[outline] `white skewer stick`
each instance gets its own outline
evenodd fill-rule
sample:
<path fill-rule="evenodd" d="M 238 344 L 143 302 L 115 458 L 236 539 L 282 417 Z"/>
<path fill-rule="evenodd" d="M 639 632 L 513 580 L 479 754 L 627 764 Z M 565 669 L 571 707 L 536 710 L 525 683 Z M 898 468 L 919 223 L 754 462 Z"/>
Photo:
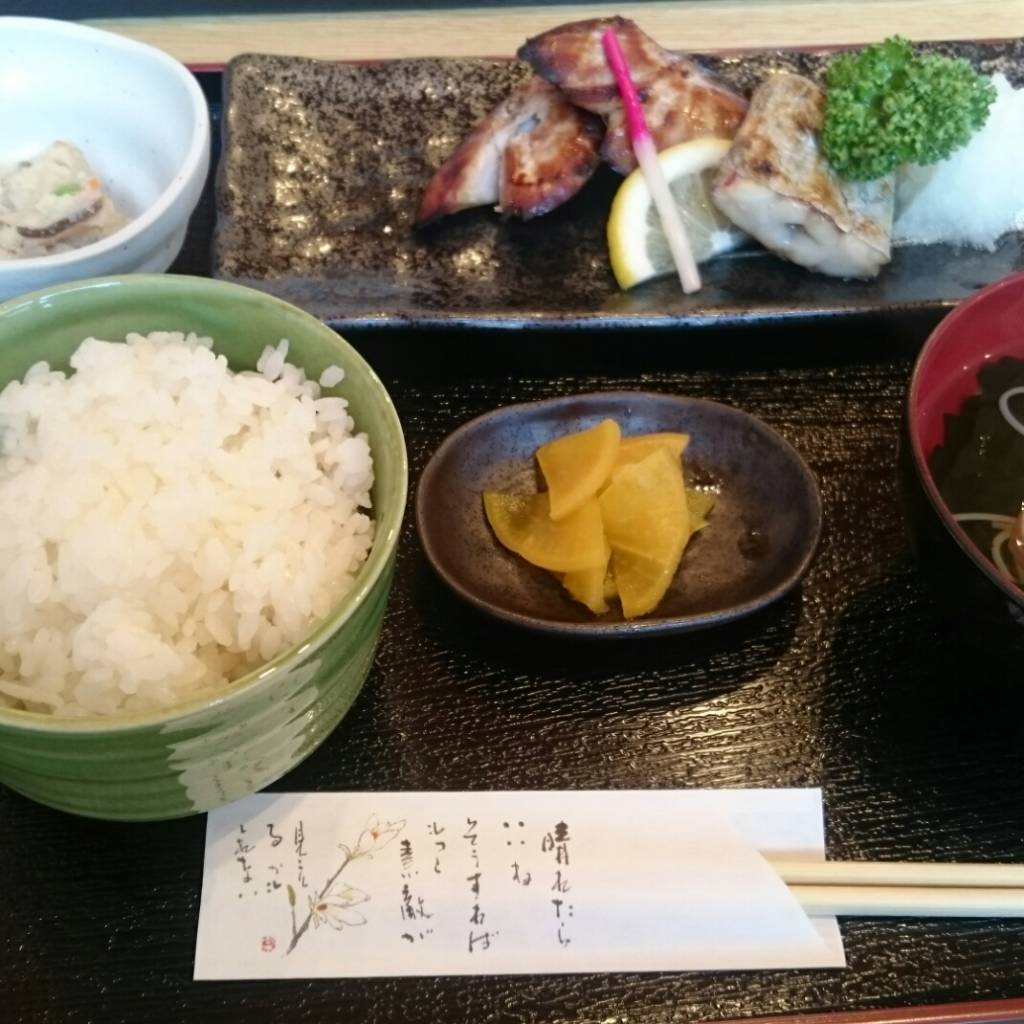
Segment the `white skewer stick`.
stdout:
<path fill-rule="evenodd" d="M 688 294 L 698 291 L 701 287 L 701 279 L 684 226 L 662 170 L 652 138 L 648 134 L 634 141 L 634 151 L 655 203 L 677 270 L 683 291 Z"/>
<path fill-rule="evenodd" d="M 676 266 L 683 292 L 688 294 L 698 291 L 701 286 L 701 280 L 685 228 L 679 215 L 657 156 L 657 151 L 644 116 L 643 110 L 614 29 L 603 32 L 602 41 L 607 59 L 615 77 L 626 116 L 632 147 L 653 199 Z"/>

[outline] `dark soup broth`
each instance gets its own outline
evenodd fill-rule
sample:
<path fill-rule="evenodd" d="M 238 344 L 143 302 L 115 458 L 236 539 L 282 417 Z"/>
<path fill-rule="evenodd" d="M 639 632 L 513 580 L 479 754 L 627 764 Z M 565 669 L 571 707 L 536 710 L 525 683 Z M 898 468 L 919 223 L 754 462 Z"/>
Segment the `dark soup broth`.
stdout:
<path fill-rule="evenodd" d="M 945 502 L 978 549 L 1003 572 L 1019 583 L 1022 579 L 1015 555 L 1015 521 L 1024 507 L 1024 360 L 1006 357 L 987 365 L 978 374 L 979 392 L 966 400 L 958 413 L 946 416 L 943 442 L 930 457 L 929 464 L 932 475 Z"/>

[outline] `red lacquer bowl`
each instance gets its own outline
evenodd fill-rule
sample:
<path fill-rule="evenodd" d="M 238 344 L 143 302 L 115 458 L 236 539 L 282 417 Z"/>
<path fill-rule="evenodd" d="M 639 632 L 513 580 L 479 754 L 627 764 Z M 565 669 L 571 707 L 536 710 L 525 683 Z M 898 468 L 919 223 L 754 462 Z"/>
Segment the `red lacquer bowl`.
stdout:
<path fill-rule="evenodd" d="M 904 494 L 913 539 L 923 569 L 934 583 L 936 595 L 967 628 L 967 634 L 987 648 L 1024 644 L 1024 591 L 1003 575 L 965 533 L 942 498 L 929 467 L 929 458 L 944 438 L 945 416 L 958 413 L 966 399 L 978 391 L 978 371 L 988 362 L 1007 356 L 1024 359 L 1024 274 L 1016 274 L 982 290 L 961 304 L 936 327 L 918 356 L 910 384 L 901 459 Z"/>

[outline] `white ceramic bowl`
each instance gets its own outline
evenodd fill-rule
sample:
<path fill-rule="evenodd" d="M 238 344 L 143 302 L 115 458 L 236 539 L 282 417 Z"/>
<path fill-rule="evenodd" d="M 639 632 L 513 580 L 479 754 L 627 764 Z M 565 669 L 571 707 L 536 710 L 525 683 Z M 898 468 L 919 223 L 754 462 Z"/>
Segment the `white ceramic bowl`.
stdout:
<path fill-rule="evenodd" d="M 115 201 L 132 220 L 110 237 L 74 251 L 24 260 L 0 260 L 0 300 L 69 280 L 130 272 L 167 270 L 181 249 L 189 218 L 201 194 L 209 166 L 210 136 L 208 107 L 196 80 L 184 66 L 160 50 L 117 35 L 63 21 L 0 16 L 0 165 L 31 157 L 57 139 L 69 141 L 79 146 Z"/>

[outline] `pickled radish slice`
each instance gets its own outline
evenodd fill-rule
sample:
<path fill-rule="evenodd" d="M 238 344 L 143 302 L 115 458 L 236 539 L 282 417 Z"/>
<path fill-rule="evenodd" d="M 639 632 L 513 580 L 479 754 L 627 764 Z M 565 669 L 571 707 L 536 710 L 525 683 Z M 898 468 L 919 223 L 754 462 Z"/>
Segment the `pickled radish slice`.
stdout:
<path fill-rule="evenodd" d="M 607 565 L 608 551 L 603 530 L 600 509 L 596 499 L 591 499 L 575 512 L 557 522 L 550 517 L 548 494 L 515 495 L 487 490 L 484 494 L 484 505 L 487 518 L 498 539 L 503 545 L 539 567 L 557 572 L 572 572 Z"/>
<path fill-rule="evenodd" d="M 550 494 L 551 518 L 558 521 L 570 515 L 595 496 L 608 481 L 618 453 L 620 438 L 620 428 L 614 420 L 606 419 L 592 428 L 556 439 L 538 449 L 536 457 Z"/>

